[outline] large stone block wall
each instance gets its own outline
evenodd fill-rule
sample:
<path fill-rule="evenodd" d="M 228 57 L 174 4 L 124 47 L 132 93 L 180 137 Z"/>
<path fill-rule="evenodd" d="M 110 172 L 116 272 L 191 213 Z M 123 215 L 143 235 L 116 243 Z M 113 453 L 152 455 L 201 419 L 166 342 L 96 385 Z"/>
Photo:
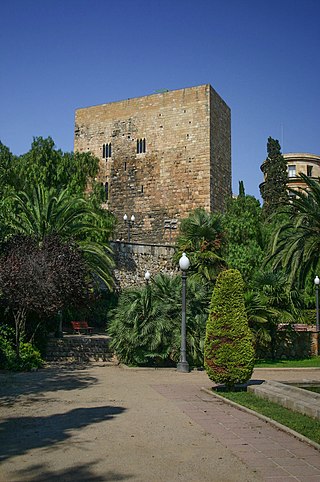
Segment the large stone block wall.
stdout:
<path fill-rule="evenodd" d="M 230 109 L 217 93 L 211 87 L 210 94 L 210 148 L 211 152 L 210 156 L 211 160 L 210 175 L 210 207 L 211 211 L 223 211 L 226 205 L 226 200 L 229 197 L 232 190 L 231 185 L 232 176 L 231 173 L 231 126 L 230 120 L 231 116 Z"/>
<path fill-rule="evenodd" d="M 123 289 L 132 286 L 142 285 L 145 281 L 144 275 L 148 270 L 152 277 L 160 273 L 172 275 L 178 273 L 178 266 L 173 263 L 172 259 L 175 251 L 174 247 L 165 245 L 147 245 L 117 242 L 113 242 L 111 246 L 114 252 L 116 268 L 114 273 L 118 289 Z"/>
<path fill-rule="evenodd" d="M 118 222 L 116 239 L 127 240 L 127 229 L 123 221 L 123 215 L 135 215 L 135 222 L 131 230 L 133 242 L 162 243 L 169 242 L 170 232 L 164 228 L 166 219 L 174 219 L 178 222 L 196 207 L 203 207 L 207 209 L 222 209 L 226 198 L 231 195 L 230 109 L 209 84 L 201 86 L 172 91 L 80 109 L 76 110 L 75 123 L 75 142 L 74 147 L 77 152 L 90 151 L 100 159 L 100 181 L 108 184 L 109 197 L 107 203 L 107 208 L 116 215 Z M 102 158 L 102 145 L 111 142 L 112 156 L 106 159 Z M 146 152 L 137 154 L 137 139 L 146 139 Z M 177 230 L 170 234 L 175 236 Z"/>

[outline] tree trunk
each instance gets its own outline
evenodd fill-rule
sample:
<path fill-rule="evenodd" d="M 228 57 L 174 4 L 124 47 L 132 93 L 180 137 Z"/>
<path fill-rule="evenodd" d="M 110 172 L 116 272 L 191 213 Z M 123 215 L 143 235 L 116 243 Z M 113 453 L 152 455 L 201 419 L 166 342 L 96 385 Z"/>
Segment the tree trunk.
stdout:
<path fill-rule="evenodd" d="M 15 328 L 16 348 L 16 352 L 18 357 L 20 357 L 20 344 L 21 336 L 24 334 L 25 330 L 26 316 L 26 312 L 25 308 L 21 308 L 15 311 L 14 312 Z"/>

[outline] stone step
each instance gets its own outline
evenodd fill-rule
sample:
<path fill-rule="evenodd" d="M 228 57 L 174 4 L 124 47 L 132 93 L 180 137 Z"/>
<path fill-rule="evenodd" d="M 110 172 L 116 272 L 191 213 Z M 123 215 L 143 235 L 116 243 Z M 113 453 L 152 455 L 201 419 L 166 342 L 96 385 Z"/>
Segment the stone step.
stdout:
<path fill-rule="evenodd" d="M 52 338 L 48 341 L 45 360 L 49 362 L 66 361 L 112 361 L 113 355 L 110 350 L 109 345 L 110 337 L 103 335 L 68 335 L 61 338 Z"/>
<path fill-rule="evenodd" d="M 310 416 L 314 418 L 320 419 L 320 394 L 302 389 L 291 385 L 274 381 L 266 381 L 259 385 L 249 385 L 247 389 L 251 392 L 260 397 L 274 402 L 294 411 Z M 315 386 L 319 384 L 319 382 L 315 382 Z M 310 383 L 311 387 L 312 383 Z"/>

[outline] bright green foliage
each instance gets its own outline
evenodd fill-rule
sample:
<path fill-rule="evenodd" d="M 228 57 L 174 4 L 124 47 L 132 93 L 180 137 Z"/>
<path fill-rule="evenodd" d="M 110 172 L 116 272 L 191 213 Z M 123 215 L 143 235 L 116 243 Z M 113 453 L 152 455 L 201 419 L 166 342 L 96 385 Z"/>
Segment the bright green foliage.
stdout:
<path fill-rule="evenodd" d="M 99 160 L 90 153 L 64 153 L 60 150 L 56 150 L 54 142 L 50 136 L 46 139 L 36 136 L 33 140 L 30 151 L 18 158 L 16 162 L 16 170 L 20 183 L 19 190 L 28 191 L 29 187 L 40 184 L 48 188 L 53 188 L 60 190 L 67 188 L 74 193 L 83 193 L 89 183 L 91 186 L 99 170 Z"/>
<path fill-rule="evenodd" d="M 283 268 L 287 275 L 289 285 L 304 288 L 308 280 L 313 280 L 316 274 L 320 272 L 319 254 L 320 250 L 320 184 L 318 180 L 314 180 L 303 174 L 300 174 L 301 179 L 306 185 L 306 189 L 295 191 L 295 196 L 288 204 L 287 211 L 289 215 L 289 219 L 281 226 L 273 240 L 273 246 L 272 253 L 268 260 L 273 269 Z"/>
<path fill-rule="evenodd" d="M 244 383 L 250 379 L 254 365 L 254 359 L 253 338 L 250 330 L 248 324 L 244 301 L 244 284 L 241 275 L 239 271 L 231 269 L 221 272 L 217 280 L 212 296 L 210 307 L 209 317 L 207 323 L 204 351 L 205 368 L 210 379 L 218 383 L 225 383 L 229 388 L 238 383 Z"/>
<path fill-rule="evenodd" d="M 225 262 L 222 257 L 223 237 L 223 230 L 221 220 L 221 215 L 214 214 L 206 211 L 202 208 L 197 208 L 186 218 L 181 221 L 180 232 L 176 242 L 178 248 L 176 258 L 178 260 L 183 252 L 186 252 L 190 260 L 189 278 L 191 275 L 199 282 L 210 283 L 214 281 L 219 273 L 225 266 Z"/>
<path fill-rule="evenodd" d="M 230 268 L 238 269 L 241 273 L 245 281 L 249 282 L 254 272 L 260 268 L 264 256 L 263 247 L 263 226 L 261 220 L 261 209 L 259 201 L 252 196 L 245 195 L 243 183 L 239 187 L 239 197 L 230 200 L 226 212 L 222 218 L 222 222 L 225 232 L 226 245 L 225 248 L 225 258 L 227 263 Z"/>
<path fill-rule="evenodd" d="M 287 164 L 281 152 L 281 148 L 278 140 L 274 140 L 269 136 L 267 146 L 267 151 L 268 155 L 261 168 L 265 176 L 265 182 L 262 184 L 260 189 L 262 198 L 264 202 L 263 210 L 266 217 L 277 211 L 281 205 L 285 204 L 288 200 L 287 187 L 288 178 L 287 171 Z"/>

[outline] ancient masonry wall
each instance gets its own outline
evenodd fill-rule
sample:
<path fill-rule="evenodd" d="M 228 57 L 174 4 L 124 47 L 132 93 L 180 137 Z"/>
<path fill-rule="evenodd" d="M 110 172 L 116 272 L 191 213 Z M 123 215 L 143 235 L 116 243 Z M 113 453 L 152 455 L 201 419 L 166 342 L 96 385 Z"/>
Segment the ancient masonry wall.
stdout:
<path fill-rule="evenodd" d="M 174 247 L 166 245 L 144 245 L 118 242 L 110 243 L 114 253 L 116 268 L 114 272 L 118 290 L 121 290 L 127 287 L 141 285 L 145 283 L 145 274 L 148 270 L 153 277 L 160 273 L 171 275 L 178 273 L 178 266 L 173 263 L 172 259 L 175 251 Z"/>
<path fill-rule="evenodd" d="M 116 237 L 121 240 L 128 240 L 127 229 L 123 221 L 123 215 L 135 215 L 135 222 L 131 229 L 132 240 L 136 242 L 151 243 L 169 243 L 170 233 L 166 220 L 180 220 L 196 207 L 203 207 L 207 209 L 223 209 L 226 198 L 231 195 L 230 109 L 209 84 L 201 86 L 172 91 L 80 109 L 76 110 L 75 123 L 75 151 L 90 151 L 100 159 L 100 171 L 99 180 L 108 186 L 108 200 L 106 206 L 116 215 L 118 222 Z M 138 140 L 145 140 L 145 152 L 136 153 Z M 103 158 L 103 148 L 106 144 L 111 145 L 111 157 Z M 173 237 L 177 231 L 172 232 Z"/>

